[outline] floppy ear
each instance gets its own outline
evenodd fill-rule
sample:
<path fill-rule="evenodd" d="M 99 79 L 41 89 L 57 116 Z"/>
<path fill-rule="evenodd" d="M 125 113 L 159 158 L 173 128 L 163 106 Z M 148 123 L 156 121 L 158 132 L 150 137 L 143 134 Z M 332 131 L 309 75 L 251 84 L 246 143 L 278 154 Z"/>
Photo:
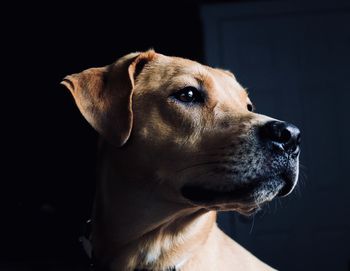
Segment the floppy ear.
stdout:
<path fill-rule="evenodd" d="M 131 133 L 133 122 L 132 99 L 135 77 L 141 72 L 144 65 L 153 59 L 155 55 L 155 51 L 149 51 L 142 53 L 131 53 L 121 58 L 114 63 L 108 66 L 97 68 L 91 68 L 76 74 L 66 76 L 61 83 L 70 90 L 80 111 L 87 121 L 104 137 L 115 146 L 121 147 L 126 143 Z"/>

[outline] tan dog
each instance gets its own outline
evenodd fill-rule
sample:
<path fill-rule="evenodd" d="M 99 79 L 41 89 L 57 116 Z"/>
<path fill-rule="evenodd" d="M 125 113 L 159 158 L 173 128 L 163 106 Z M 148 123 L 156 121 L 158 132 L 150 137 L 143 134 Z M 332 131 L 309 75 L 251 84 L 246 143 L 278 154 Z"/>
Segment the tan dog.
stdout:
<path fill-rule="evenodd" d="M 157 54 L 153 50 L 142 53 L 133 53 L 125 56 L 109 66 L 89 69 L 66 77 L 62 82 L 71 92 L 83 116 L 103 137 L 100 149 L 98 182 L 93 217 L 92 245 L 99 267 L 105 270 L 202 270 L 272 270 L 223 233 L 216 225 L 216 211 L 234 210 L 244 214 L 254 213 L 265 202 L 272 200 L 276 195 L 283 196 L 289 194 L 297 181 L 300 132 L 295 126 L 252 112 L 252 106 L 246 92 L 230 72 L 205 66 L 189 60 Z"/>

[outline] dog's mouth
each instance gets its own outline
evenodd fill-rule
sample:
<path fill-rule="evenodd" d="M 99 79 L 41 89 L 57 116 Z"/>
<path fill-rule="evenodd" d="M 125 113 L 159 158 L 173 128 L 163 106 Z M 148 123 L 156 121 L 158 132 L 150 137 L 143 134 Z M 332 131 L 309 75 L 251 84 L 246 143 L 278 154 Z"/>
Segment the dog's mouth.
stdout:
<path fill-rule="evenodd" d="M 243 184 L 237 185 L 232 185 L 232 189 L 218 189 L 214 187 L 204 187 L 203 185 L 191 184 L 183 186 L 181 190 L 182 195 L 194 205 L 203 206 L 214 209 L 236 209 L 241 211 L 242 213 L 247 214 L 254 213 L 264 203 L 270 201 L 276 196 L 283 197 L 290 193 L 293 189 L 296 182 L 294 174 L 281 173 L 280 175 L 258 178 Z"/>

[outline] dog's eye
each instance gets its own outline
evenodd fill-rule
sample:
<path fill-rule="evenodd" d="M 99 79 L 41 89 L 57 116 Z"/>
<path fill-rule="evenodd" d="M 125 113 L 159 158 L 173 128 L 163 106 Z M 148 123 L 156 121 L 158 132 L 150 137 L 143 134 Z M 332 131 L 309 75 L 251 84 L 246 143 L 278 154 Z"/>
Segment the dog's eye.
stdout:
<path fill-rule="evenodd" d="M 199 90 L 194 87 L 186 87 L 178 91 L 175 94 L 171 95 L 176 99 L 184 103 L 203 103 L 204 101 L 203 95 L 202 94 Z"/>
<path fill-rule="evenodd" d="M 255 111 L 254 110 L 254 106 L 251 104 L 247 104 L 247 110 L 251 112 Z"/>

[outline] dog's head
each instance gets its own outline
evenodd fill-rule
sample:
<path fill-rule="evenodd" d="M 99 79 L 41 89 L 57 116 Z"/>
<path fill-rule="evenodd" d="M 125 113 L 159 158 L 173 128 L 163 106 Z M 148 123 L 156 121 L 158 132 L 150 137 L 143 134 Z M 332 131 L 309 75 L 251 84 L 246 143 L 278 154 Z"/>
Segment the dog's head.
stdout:
<path fill-rule="evenodd" d="M 72 93 L 81 112 L 89 122 L 101 135 L 118 148 L 125 157 L 123 161 L 133 165 L 129 170 L 153 173 L 153 180 L 157 185 L 167 187 L 170 199 L 209 209 L 226 210 L 236 210 L 242 213 L 251 213 L 265 202 L 272 200 L 276 195 L 285 196 L 292 191 L 297 181 L 300 133 L 297 127 L 253 112 L 253 106 L 245 90 L 236 80 L 233 74 L 224 70 L 211 68 L 189 60 L 161 55 L 151 51 L 130 54 L 120 59 L 114 64 L 100 68 L 94 68 L 66 77 L 62 82 Z"/>

